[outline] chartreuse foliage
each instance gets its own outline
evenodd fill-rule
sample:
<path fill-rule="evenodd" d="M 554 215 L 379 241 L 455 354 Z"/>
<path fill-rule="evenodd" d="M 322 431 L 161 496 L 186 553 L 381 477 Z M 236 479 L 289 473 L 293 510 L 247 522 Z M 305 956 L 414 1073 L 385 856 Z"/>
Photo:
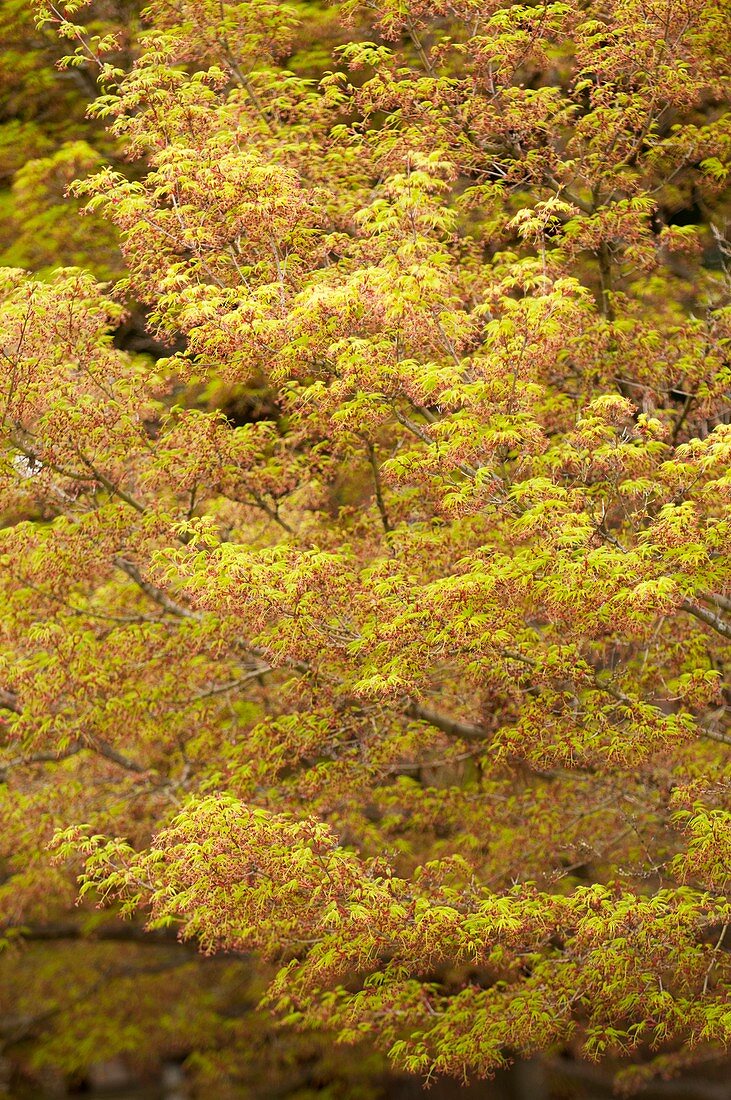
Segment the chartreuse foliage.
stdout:
<path fill-rule="evenodd" d="M 626 1084 L 724 1053 L 731 1035 L 731 732 L 728 727 L 731 644 L 731 383 L 727 172 L 730 161 L 728 3 L 677 0 L 523 4 L 462 0 L 333 5 L 152 0 L 133 63 L 122 65 L 82 4 L 39 5 L 37 20 L 66 39 L 67 65 L 100 78 L 91 113 L 130 160 L 96 170 L 81 146 L 74 197 L 119 234 L 126 272 L 106 289 L 77 266 L 40 281 L 15 269 L 3 273 L 0 633 L 4 742 L 2 922 L 32 937 L 68 921 L 79 875 L 85 915 L 101 901 L 106 935 L 121 911 L 211 953 L 253 953 L 277 967 L 265 1001 L 289 1021 L 383 1048 L 398 1068 L 422 1074 L 487 1075 L 516 1057 L 555 1052 L 621 1062 Z M 141 303 L 170 355 L 155 362 L 118 351 L 111 340 L 126 297 Z M 195 394 L 262 383 L 276 396 L 270 418 L 241 422 L 196 403 Z M 211 1044 L 204 1017 L 188 1048 Z"/>

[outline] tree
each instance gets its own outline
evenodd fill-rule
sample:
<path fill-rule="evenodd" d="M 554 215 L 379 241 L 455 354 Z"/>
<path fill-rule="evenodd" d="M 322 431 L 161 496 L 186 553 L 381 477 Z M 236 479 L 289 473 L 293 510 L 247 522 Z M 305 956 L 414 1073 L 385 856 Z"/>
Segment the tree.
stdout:
<path fill-rule="evenodd" d="M 132 66 L 114 66 L 83 25 L 78 3 L 38 7 L 38 18 L 79 44 L 69 63 L 98 69 L 101 93 L 90 108 L 131 160 L 74 184 L 74 195 L 118 231 L 126 273 L 110 290 L 77 268 L 43 279 L 7 270 L 3 285 L 2 699 L 5 709 L 2 920 L 28 940 L 67 927 L 78 874 L 84 901 L 73 935 L 116 933 L 118 915 L 143 914 L 152 935 L 174 935 L 210 954 L 250 952 L 278 968 L 264 999 L 287 1022 L 381 1047 L 397 1068 L 424 1075 L 487 1076 L 516 1058 L 556 1052 L 614 1064 L 625 1087 L 725 1054 L 731 1018 L 728 660 L 731 640 L 728 193 L 729 4 L 636 0 L 503 6 L 473 1 L 317 5 L 153 0 Z M 143 303 L 165 358 L 122 352 L 111 340 L 128 303 Z M 322 72 L 322 41 L 336 47 L 339 68 Z M 92 901 L 111 907 L 89 926 Z"/>

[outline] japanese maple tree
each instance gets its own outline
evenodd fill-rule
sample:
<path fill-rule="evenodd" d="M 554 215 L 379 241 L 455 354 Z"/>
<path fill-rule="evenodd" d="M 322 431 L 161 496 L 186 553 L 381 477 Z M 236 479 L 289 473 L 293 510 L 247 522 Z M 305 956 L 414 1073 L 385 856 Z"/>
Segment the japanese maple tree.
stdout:
<path fill-rule="evenodd" d="M 731 646 L 731 331 L 728 167 L 731 160 L 728 0 L 575 0 L 528 5 L 480 0 L 391 0 L 334 4 L 152 0 L 129 64 L 113 27 L 78 2 L 38 4 L 36 19 L 67 42 L 66 65 L 98 82 L 89 125 L 105 124 L 114 165 L 81 164 L 71 196 L 89 212 L 72 233 L 100 224 L 122 247 L 123 277 L 103 285 L 79 266 L 39 276 L 12 268 L 2 272 L 1 367 L 0 701 L 4 709 L 2 757 L 3 925 L 26 944 L 62 926 L 101 945 L 124 913 L 156 935 L 230 960 L 250 952 L 274 968 L 264 1000 L 280 1019 L 386 1050 L 396 1068 L 425 1075 L 486 1076 L 517 1058 L 556 1053 L 618 1065 L 624 1087 L 725 1054 L 731 1029 L 731 731 L 728 719 Z M 128 309 L 145 309 L 164 358 L 127 351 L 114 338 Z"/>

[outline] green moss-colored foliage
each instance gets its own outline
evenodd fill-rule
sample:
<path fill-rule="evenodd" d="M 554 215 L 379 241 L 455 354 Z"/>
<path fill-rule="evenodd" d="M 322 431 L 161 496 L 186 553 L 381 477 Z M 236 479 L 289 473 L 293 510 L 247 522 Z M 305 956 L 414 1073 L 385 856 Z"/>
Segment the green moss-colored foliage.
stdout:
<path fill-rule="evenodd" d="M 86 116 L 90 104 L 99 93 L 100 67 L 89 58 L 83 66 L 60 66 L 68 42 L 51 22 L 39 23 L 37 7 L 25 0 L 1 0 L 0 5 L 0 263 L 4 266 L 19 266 L 47 274 L 57 266 L 78 264 L 87 268 L 102 280 L 120 272 L 112 228 L 99 222 L 83 223 L 76 218 L 79 208 L 66 193 L 68 185 L 118 153 L 114 141 Z M 124 0 L 101 0 L 86 8 L 89 43 L 94 35 L 109 35 L 111 26 L 118 32 L 114 59 L 129 61 L 138 23 L 138 4 Z"/>
<path fill-rule="evenodd" d="M 79 216 L 79 203 L 67 194 L 68 188 L 78 177 L 100 167 L 100 154 L 84 141 L 66 142 L 49 156 L 31 159 L 15 173 L 11 193 L 12 197 L 10 230 L 13 234 L 13 241 L 1 258 L 5 266 L 32 268 L 42 274 L 49 273 L 58 266 L 58 257 L 62 256 L 69 264 L 90 267 L 99 278 L 109 278 L 119 270 L 115 230 L 102 220 L 93 218 L 87 221 Z"/>

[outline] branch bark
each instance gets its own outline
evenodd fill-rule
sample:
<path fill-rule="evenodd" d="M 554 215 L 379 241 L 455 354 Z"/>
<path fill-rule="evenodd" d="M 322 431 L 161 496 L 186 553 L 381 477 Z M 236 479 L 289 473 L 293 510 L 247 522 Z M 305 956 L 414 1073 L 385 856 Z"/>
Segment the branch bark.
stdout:
<path fill-rule="evenodd" d="M 731 639 L 731 625 L 721 618 L 709 610 L 700 606 L 689 599 L 684 599 L 681 605 L 682 609 L 702 622 L 710 627 L 725 638 Z"/>

